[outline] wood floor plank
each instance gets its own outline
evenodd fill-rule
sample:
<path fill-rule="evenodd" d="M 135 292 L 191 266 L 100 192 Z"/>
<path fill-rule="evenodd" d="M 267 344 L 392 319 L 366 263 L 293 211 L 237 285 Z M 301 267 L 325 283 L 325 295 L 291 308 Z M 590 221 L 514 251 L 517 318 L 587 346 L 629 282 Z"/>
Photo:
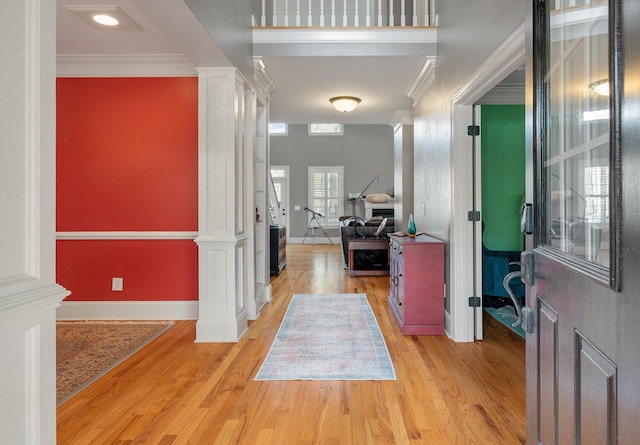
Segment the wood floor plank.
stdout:
<path fill-rule="evenodd" d="M 500 444 L 525 444 L 525 377 L 524 340 L 489 317 L 485 322 L 485 340 L 474 343 L 455 343 L 445 336 L 403 336 L 387 303 L 389 277 L 350 277 L 343 268 L 338 245 L 296 245 L 287 247 L 287 266 L 278 277 L 271 277 L 272 301 L 264 307 L 258 319 L 250 322 L 248 333 L 237 343 L 195 343 L 195 321 L 182 321 L 97 381 L 63 404 L 57 409 L 58 445 L 167 444 L 314 445 L 321 444 L 360 445 L 435 444 L 439 445 Z M 396 381 L 253 381 L 254 377 L 269 351 L 293 293 L 344 293 L 366 294 L 389 349 L 397 376 Z"/>

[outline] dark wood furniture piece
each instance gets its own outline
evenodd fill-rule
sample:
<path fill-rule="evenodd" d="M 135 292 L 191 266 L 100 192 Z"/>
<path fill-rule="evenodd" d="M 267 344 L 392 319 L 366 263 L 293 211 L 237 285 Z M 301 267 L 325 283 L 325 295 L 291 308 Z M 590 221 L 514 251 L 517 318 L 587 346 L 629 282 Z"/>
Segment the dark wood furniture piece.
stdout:
<path fill-rule="evenodd" d="M 349 240 L 348 244 L 349 250 L 349 276 L 359 276 L 363 275 L 376 276 L 382 276 L 389 275 L 389 238 L 366 238 Z"/>
<path fill-rule="evenodd" d="M 286 226 L 271 225 L 270 228 L 270 272 L 278 276 L 282 270 L 286 265 Z"/>
<path fill-rule="evenodd" d="M 444 335 L 444 242 L 426 235 L 420 235 L 414 238 L 390 235 L 390 294 L 388 300 L 403 335 Z"/>

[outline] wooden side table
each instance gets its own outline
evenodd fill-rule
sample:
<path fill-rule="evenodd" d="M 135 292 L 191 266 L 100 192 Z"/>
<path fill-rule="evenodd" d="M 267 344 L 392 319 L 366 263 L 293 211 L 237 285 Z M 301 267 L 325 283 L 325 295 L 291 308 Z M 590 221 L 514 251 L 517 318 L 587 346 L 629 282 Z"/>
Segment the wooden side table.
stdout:
<path fill-rule="evenodd" d="M 389 275 L 389 240 L 385 238 L 378 239 L 376 238 L 365 238 L 361 239 L 356 239 L 348 241 L 349 251 L 349 276 L 362 276 L 366 275 L 373 276 L 385 276 Z M 356 257 L 356 251 L 369 251 L 375 258 L 371 263 L 361 262 Z"/>

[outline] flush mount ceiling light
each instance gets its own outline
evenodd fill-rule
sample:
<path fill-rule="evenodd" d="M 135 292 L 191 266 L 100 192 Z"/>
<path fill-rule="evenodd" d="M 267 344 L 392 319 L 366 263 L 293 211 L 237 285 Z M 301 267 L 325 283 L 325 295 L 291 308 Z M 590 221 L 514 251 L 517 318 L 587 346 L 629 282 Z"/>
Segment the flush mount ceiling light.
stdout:
<path fill-rule="evenodd" d="M 609 83 L 608 79 L 601 79 L 589 85 L 589 88 L 595 92 L 597 94 L 603 96 L 609 96 Z"/>
<path fill-rule="evenodd" d="M 359 98 L 351 96 L 337 96 L 339 97 L 334 97 L 329 100 L 336 110 L 342 112 L 349 112 L 354 110 L 361 101 Z"/>

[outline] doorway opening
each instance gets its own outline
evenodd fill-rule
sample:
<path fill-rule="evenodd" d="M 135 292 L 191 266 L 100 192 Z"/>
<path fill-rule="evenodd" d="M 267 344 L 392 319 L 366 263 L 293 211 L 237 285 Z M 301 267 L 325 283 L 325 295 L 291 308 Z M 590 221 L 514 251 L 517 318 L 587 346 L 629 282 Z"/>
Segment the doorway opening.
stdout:
<path fill-rule="evenodd" d="M 480 243 L 482 252 L 482 306 L 484 311 L 524 338 L 525 332 L 518 323 L 518 311 L 515 304 L 524 305 L 525 287 L 515 272 L 519 271 L 520 254 L 524 248 L 524 236 L 520 230 L 520 210 L 525 201 L 525 107 L 523 102 L 514 104 L 496 104 L 476 105 L 474 112 L 478 115 L 481 130 L 479 135 L 480 143 L 475 143 L 475 152 L 480 158 L 476 172 L 480 177 L 475 182 L 480 184 L 480 190 L 476 190 L 476 200 L 481 202 L 481 238 Z M 512 96 L 515 102 L 524 97 L 524 70 L 518 69 L 504 80 L 510 82 L 521 82 L 522 94 Z M 490 102 L 491 92 L 478 103 Z M 507 285 L 517 301 L 514 302 L 506 287 Z M 503 82 L 497 88 L 507 84 Z M 507 283 L 506 277 L 512 277 Z"/>

